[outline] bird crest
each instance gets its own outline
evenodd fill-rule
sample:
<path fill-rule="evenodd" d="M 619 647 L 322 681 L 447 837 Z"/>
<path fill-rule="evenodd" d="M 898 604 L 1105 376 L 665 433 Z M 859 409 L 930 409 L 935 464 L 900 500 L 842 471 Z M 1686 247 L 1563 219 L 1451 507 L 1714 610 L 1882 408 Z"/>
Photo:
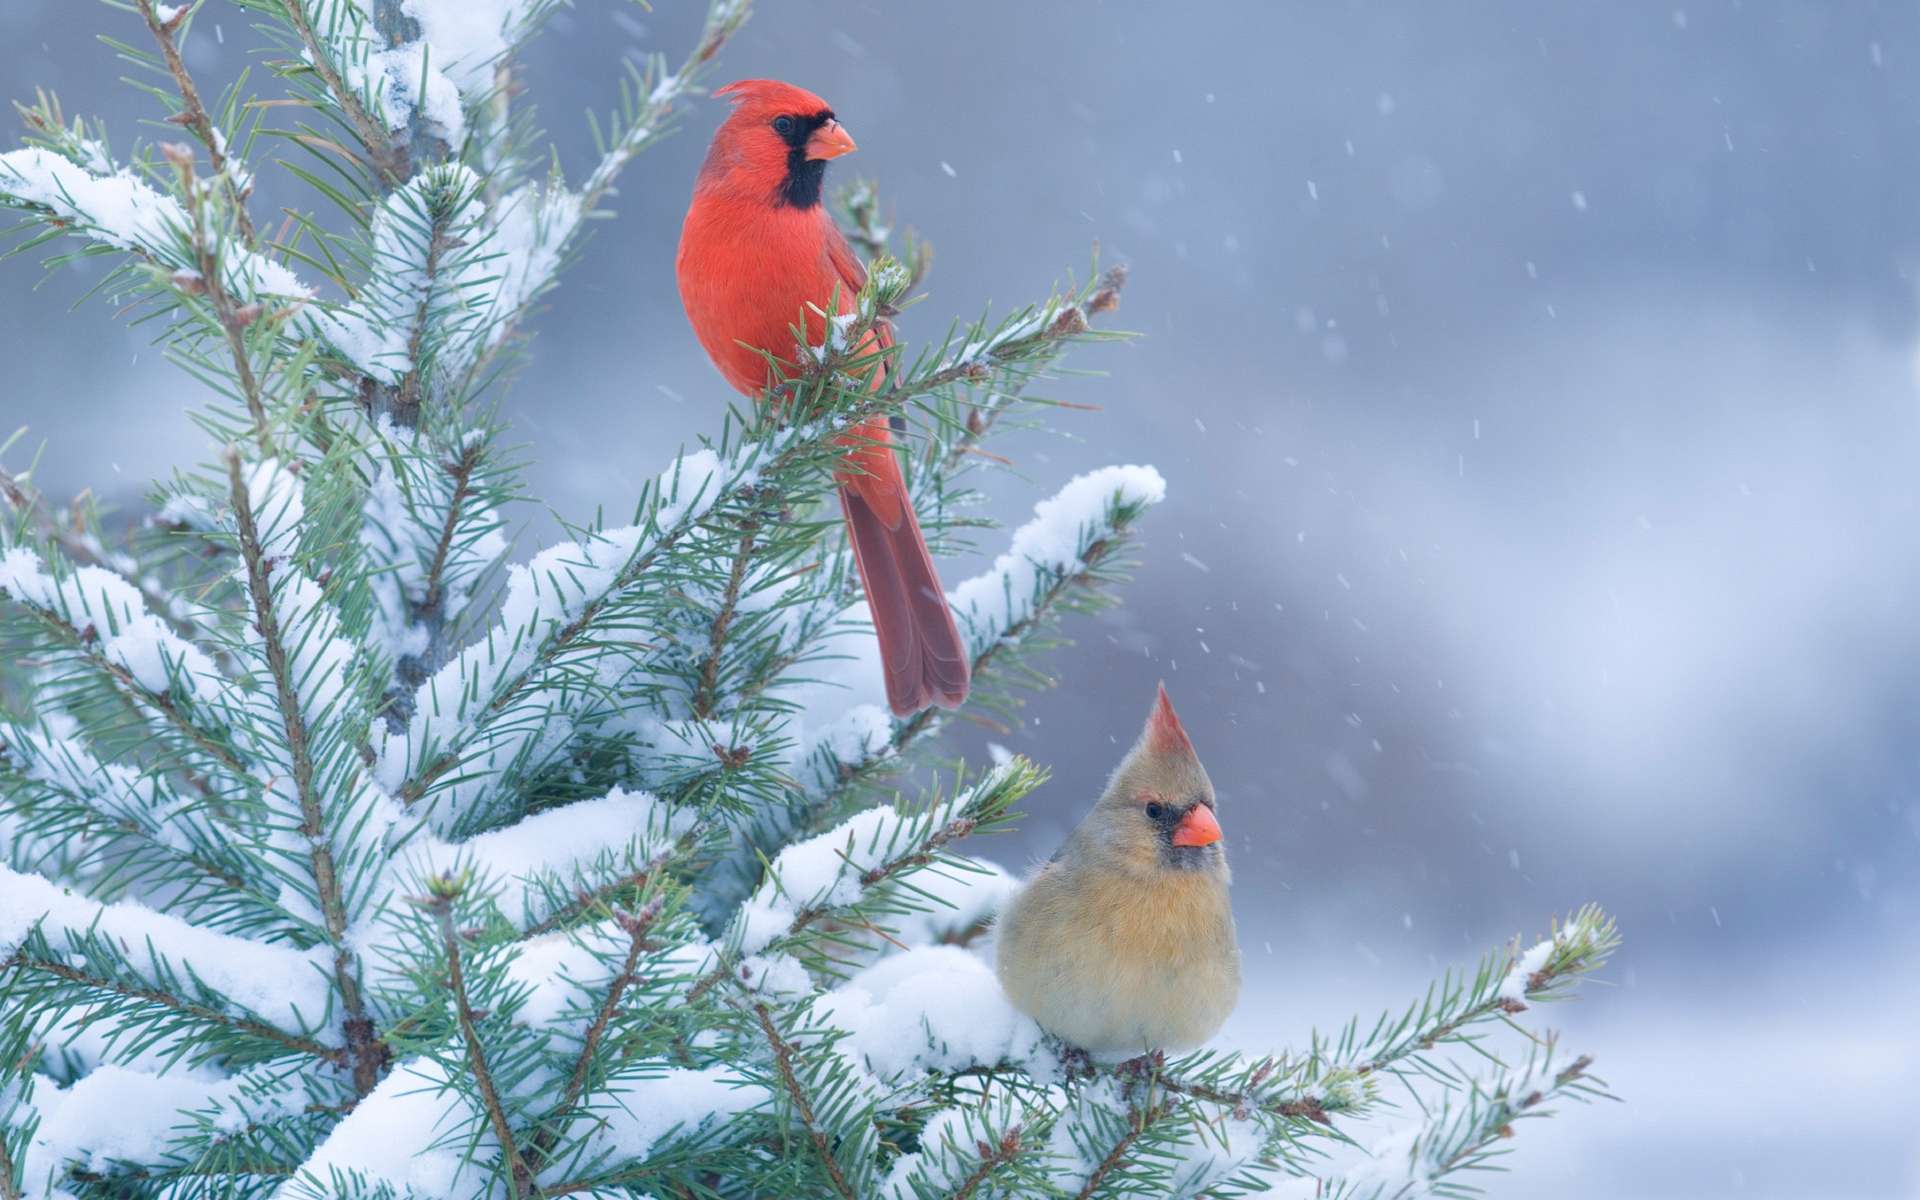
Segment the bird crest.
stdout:
<path fill-rule="evenodd" d="M 736 106 L 772 109 L 808 114 L 818 111 L 825 111 L 828 107 L 820 97 L 797 86 L 776 80 L 764 79 L 748 79 L 736 81 L 714 90 L 713 96 L 729 98 Z"/>
<path fill-rule="evenodd" d="M 1143 735 L 1148 750 L 1157 755 L 1181 755 L 1198 758 L 1191 742 L 1172 704 L 1163 681 L 1158 688 L 1156 701 L 1147 721 Z"/>

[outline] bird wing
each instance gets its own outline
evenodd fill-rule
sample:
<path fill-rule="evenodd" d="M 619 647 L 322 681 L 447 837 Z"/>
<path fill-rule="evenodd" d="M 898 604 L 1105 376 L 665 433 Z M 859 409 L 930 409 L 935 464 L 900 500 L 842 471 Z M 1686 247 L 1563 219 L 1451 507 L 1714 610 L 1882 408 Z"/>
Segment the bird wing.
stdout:
<path fill-rule="evenodd" d="M 867 278 L 867 272 L 864 264 L 836 225 L 828 218 L 827 252 L 831 265 L 841 284 L 841 302 L 846 312 L 851 310 L 858 292 L 863 288 Z M 873 330 L 878 348 L 888 348 L 895 344 L 891 324 L 883 319 L 876 322 Z"/>

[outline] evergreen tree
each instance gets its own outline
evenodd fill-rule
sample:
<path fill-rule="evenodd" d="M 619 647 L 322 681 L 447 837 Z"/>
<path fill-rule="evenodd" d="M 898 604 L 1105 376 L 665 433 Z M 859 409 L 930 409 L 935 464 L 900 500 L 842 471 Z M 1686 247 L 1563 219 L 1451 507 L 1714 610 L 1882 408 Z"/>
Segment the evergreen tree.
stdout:
<path fill-rule="evenodd" d="M 746 405 L 640 488 L 625 524 L 585 524 L 523 565 L 503 566 L 505 508 L 522 494 L 489 397 L 523 345 L 524 321 L 605 207 L 626 164 L 664 133 L 748 15 L 747 0 L 715 0 L 686 59 L 633 70 L 584 182 L 562 179 L 517 97 L 512 54 L 554 8 L 554 0 L 244 0 L 290 103 L 257 105 L 245 79 L 215 100 L 198 90 L 179 53 L 212 2 L 130 1 L 147 48 L 111 43 L 185 138 L 114 155 L 102 130 L 39 98 L 22 148 L 0 155 L 0 200 L 20 217 L 18 248 L 110 258 L 100 290 L 155 330 L 172 362 L 204 384 L 211 460 L 156 486 L 152 518 L 110 537 L 89 505 L 54 509 L 25 473 L 0 475 L 0 641 L 9 649 L 0 760 L 0 1197 L 924 1197 L 1446 1193 L 1497 1155 L 1516 1121 L 1599 1085 L 1514 1019 L 1603 963 L 1616 941 L 1605 916 L 1583 909 L 1530 949 L 1500 948 L 1399 1013 L 1267 1057 L 1218 1052 L 1091 1064 L 1014 1013 L 972 944 L 1012 883 L 964 847 L 1005 825 L 1044 772 L 1018 757 L 977 776 L 953 769 L 913 797 L 886 791 L 936 734 L 942 714 L 890 717 L 829 487 L 841 430 L 878 412 L 912 412 L 915 502 L 940 550 L 970 537 L 984 442 L 1045 409 L 1032 387 L 1117 304 L 1125 275 L 1113 268 L 1005 317 L 964 324 L 914 357 L 849 349 L 906 302 L 928 260 L 920 247 L 894 258 L 870 187 L 845 197 L 852 235 L 874 261 L 854 319 L 786 383 L 785 420 Z M 1104 602 L 1137 521 L 1165 490 L 1151 467 L 1113 467 L 1069 481 L 952 600 L 975 661 L 979 707 L 1009 709 L 1058 618 Z M 254 164 L 271 153 L 331 209 L 268 220 L 251 208 Z M 1421 1096 L 1418 1118 L 1374 1157 L 1352 1155 L 1351 1125 L 1397 1101 Z"/>

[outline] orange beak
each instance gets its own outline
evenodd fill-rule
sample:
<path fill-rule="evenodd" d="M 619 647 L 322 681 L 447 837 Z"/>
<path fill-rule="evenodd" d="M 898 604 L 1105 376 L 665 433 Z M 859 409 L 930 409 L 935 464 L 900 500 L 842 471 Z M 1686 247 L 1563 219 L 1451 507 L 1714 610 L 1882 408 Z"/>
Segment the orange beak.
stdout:
<path fill-rule="evenodd" d="M 1175 828 L 1171 839 L 1173 846 L 1206 846 L 1222 840 L 1223 832 L 1210 806 L 1196 803 L 1187 813 Z"/>
<path fill-rule="evenodd" d="M 830 119 L 810 137 L 806 144 L 806 157 L 810 160 L 830 160 L 857 150 L 856 142 L 838 121 Z"/>

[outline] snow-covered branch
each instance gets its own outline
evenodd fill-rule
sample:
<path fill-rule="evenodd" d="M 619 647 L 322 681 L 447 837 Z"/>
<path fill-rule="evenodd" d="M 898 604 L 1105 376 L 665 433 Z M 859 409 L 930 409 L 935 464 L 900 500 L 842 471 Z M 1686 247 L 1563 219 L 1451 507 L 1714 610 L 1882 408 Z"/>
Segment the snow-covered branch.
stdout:
<path fill-rule="evenodd" d="M 320 1038 L 331 1004 L 323 955 L 205 930 L 131 902 L 100 904 L 42 880 L 0 866 L 0 967 L 13 977 L 0 1035 L 21 1032 L 55 1013 L 90 1004 L 96 1017 L 128 1030 L 139 1028 L 191 1057 L 228 1056 L 264 1059 L 295 1050 L 333 1062 L 342 1059 L 344 1050 Z"/>

